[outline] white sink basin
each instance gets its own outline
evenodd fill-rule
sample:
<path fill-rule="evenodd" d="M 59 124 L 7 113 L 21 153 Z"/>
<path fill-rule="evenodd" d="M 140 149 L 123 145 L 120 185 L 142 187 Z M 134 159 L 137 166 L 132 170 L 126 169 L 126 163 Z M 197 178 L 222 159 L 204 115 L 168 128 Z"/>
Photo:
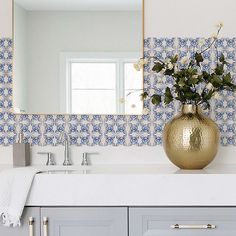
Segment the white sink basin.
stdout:
<path fill-rule="evenodd" d="M 86 167 L 78 166 L 71 166 L 67 167 L 61 166 L 57 166 L 43 167 L 42 172 L 36 175 L 27 202 L 27 206 L 219 206 L 226 205 L 231 206 L 236 205 L 236 192 L 232 186 L 236 181 L 236 167 L 228 166 L 230 167 L 209 168 L 198 171 L 187 171 L 179 170 L 172 166 L 155 165 L 149 166 L 142 165 L 138 166 L 133 165 L 121 166 L 90 166 Z"/>
<path fill-rule="evenodd" d="M 39 173 L 40 174 L 55 174 L 59 175 L 70 174 L 76 174 L 80 175 L 87 174 L 93 174 L 105 175 L 103 174 L 111 175 L 115 174 L 116 175 L 123 174 L 127 175 L 132 174 L 142 174 L 140 175 L 149 174 L 174 174 L 179 172 L 180 170 L 173 166 L 167 166 L 163 168 L 163 166 L 159 167 L 160 166 L 143 166 L 139 165 L 137 166 L 133 165 L 129 165 L 125 166 L 126 165 L 117 166 L 113 165 L 109 166 L 110 165 L 104 166 L 105 165 L 101 166 L 81 166 L 55 167 L 47 167 L 49 168 L 44 170 Z M 200 173 L 205 173 L 205 171 L 197 171 Z"/>
<path fill-rule="evenodd" d="M 68 167 L 62 166 L 54 166 L 44 167 L 42 171 L 37 174 L 50 174 L 65 175 L 71 174 L 76 175 L 82 175 L 86 174 L 95 175 L 153 175 L 186 174 L 236 174 L 236 168 L 208 168 L 201 170 L 182 170 L 178 169 L 174 166 L 170 165 L 132 165 L 103 165 L 99 166 L 66 166 Z"/>

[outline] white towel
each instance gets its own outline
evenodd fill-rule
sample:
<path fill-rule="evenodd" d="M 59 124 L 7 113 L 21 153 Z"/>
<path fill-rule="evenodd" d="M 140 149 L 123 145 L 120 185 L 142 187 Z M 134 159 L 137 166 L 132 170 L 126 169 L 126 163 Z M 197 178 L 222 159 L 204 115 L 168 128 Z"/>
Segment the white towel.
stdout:
<path fill-rule="evenodd" d="M 23 212 L 26 201 L 35 175 L 39 171 L 35 168 L 31 167 L 24 167 L 22 168 L 17 168 L 6 170 L 0 172 L 0 215 L 5 226 L 11 226 L 15 227 L 19 225 L 20 227 L 20 219 Z"/>

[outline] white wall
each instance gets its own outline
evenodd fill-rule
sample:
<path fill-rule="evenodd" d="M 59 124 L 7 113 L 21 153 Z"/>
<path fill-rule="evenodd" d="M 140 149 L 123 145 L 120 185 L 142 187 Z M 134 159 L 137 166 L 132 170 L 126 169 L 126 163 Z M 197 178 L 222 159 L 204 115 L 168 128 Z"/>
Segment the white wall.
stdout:
<path fill-rule="evenodd" d="M 210 37 L 216 30 L 216 24 L 221 21 L 225 24 L 221 35 L 223 37 L 236 37 L 236 1 L 234 0 L 145 0 L 146 7 L 145 26 L 145 34 L 149 37 Z"/>
<path fill-rule="evenodd" d="M 0 0 L 0 37 L 2 38 L 6 37 L 11 37 L 12 35 L 12 1 L 10 0 Z"/>
<path fill-rule="evenodd" d="M 26 53 L 27 51 L 27 12 L 22 8 L 18 5 L 15 5 L 15 16 L 14 25 L 15 23 L 14 42 L 15 46 L 14 51 L 14 60 L 13 64 L 14 68 L 14 76 L 13 91 L 14 103 L 13 107 L 18 108 L 22 111 L 26 111 L 27 109 L 26 95 L 27 91 L 27 64 L 28 66 Z"/>
<path fill-rule="evenodd" d="M 27 59 L 27 68 L 28 84 L 27 97 L 28 105 L 27 113 L 60 113 L 59 100 L 60 102 L 59 73 L 59 58 L 60 52 L 72 52 L 76 51 L 95 52 L 105 52 L 124 51 L 142 51 L 141 44 L 142 46 L 141 18 L 141 13 L 137 12 L 50 12 L 27 12 L 27 47 L 25 51 Z M 15 26 L 20 28 L 20 25 Z"/>

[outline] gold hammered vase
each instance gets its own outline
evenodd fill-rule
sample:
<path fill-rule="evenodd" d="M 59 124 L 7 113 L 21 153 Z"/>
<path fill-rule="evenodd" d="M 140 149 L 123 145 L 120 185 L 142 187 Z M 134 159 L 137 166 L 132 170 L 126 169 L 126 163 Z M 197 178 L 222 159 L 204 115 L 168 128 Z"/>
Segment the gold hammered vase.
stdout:
<path fill-rule="evenodd" d="M 181 113 L 175 117 L 170 122 L 165 125 L 163 136 L 163 142 L 165 151 L 167 155 L 171 162 L 177 166 L 182 169 L 201 169 L 207 166 L 215 157 L 217 153 L 219 144 L 219 131 L 217 126 L 214 121 L 207 117 L 202 114 L 200 106 L 190 105 L 183 105 Z"/>

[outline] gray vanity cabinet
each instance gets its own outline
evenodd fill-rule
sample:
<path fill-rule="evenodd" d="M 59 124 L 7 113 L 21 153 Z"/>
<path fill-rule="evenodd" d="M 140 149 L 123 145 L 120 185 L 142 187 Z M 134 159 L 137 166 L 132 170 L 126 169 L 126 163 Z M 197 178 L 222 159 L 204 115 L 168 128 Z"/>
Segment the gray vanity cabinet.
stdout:
<path fill-rule="evenodd" d="M 130 208 L 129 213 L 129 235 L 132 236 L 200 236 L 236 236 L 236 208 L 183 208 L 159 208 Z"/>
<path fill-rule="evenodd" d="M 21 227 L 17 227 L 13 228 L 6 227 L 1 225 L 0 228 L 0 236 L 29 236 L 30 234 L 30 230 L 32 230 L 33 234 L 33 236 L 40 236 L 40 208 L 34 207 L 26 207 L 22 216 L 21 225 Z M 33 222 L 32 220 L 29 226 L 29 224 L 30 218 L 33 218 Z"/>
<path fill-rule="evenodd" d="M 41 218 L 42 224 L 41 235 L 58 236 L 98 236 L 128 236 L 128 212 L 127 208 L 121 208 L 123 207 L 115 208 L 98 207 L 94 208 L 92 207 L 80 208 L 65 208 L 62 207 L 58 208 L 41 208 Z"/>

